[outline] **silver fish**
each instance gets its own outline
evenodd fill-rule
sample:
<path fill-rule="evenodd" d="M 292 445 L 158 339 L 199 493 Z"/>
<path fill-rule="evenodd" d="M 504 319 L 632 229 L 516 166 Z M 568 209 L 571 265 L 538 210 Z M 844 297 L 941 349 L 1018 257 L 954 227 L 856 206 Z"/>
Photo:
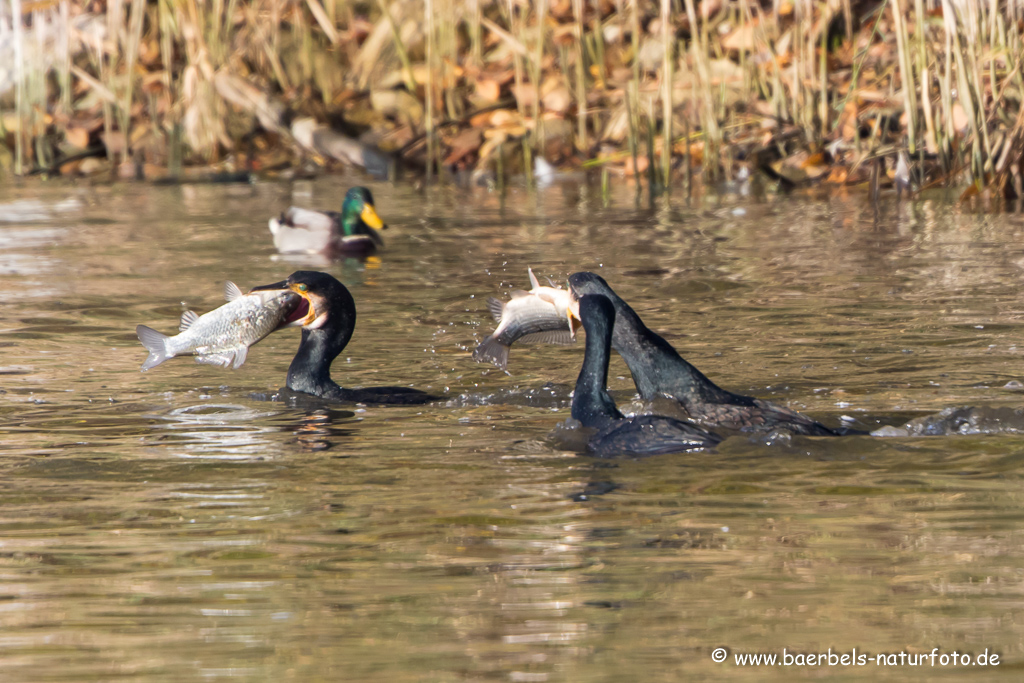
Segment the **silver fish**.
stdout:
<path fill-rule="evenodd" d="M 302 297 L 288 290 L 259 291 L 244 295 L 234 283 L 227 281 L 225 285 L 226 304 L 201 316 L 192 311 L 186 311 L 181 318 L 178 335 L 168 336 L 144 325 L 138 325 L 136 331 L 139 339 L 150 354 L 140 369 L 144 372 L 160 364 L 173 356 L 194 354 L 197 362 L 237 369 L 245 362 L 248 348 L 279 328 L 301 323 L 308 305 Z"/>
<path fill-rule="evenodd" d="M 506 369 L 510 345 L 516 342 L 529 343 L 569 344 L 574 342 L 578 322 L 568 317 L 567 310 L 571 302 L 571 293 L 567 290 L 552 286 L 541 286 L 531 268 L 527 268 L 532 288 L 529 292 L 521 290 L 512 290 L 510 300 L 504 303 L 493 297 L 488 297 L 488 307 L 499 327 L 475 349 L 473 356 L 478 362 L 490 361 L 502 370 Z"/>

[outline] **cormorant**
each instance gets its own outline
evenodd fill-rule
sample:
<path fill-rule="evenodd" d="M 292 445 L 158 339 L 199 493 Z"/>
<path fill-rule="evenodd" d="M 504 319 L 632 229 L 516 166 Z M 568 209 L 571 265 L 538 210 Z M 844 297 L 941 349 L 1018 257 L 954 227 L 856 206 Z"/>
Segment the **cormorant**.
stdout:
<path fill-rule="evenodd" d="M 604 295 L 614 306 L 615 316 L 612 344 L 628 365 L 638 392 L 643 400 L 651 400 L 660 395 L 676 399 L 698 425 L 744 431 L 766 432 L 776 429 L 785 429 L 798 434 L 820 436 L 837 436 L 848 432 L 834 430 L 800 413 L 768 401 L 738 394 L 720 388 L 681 356 L 667 341 L 647 327 L 633 309 L 614 292 L 602 277 L 590 272 L 576 272 L 568 278 L 575 297 L 582 298 L 594 294 Z"/>
<path fill-rule="evenodd" d="M 301 342 L 288 371 L 287 385 L 289 389 L 335 401 L 387 404 L 420 404 L 439 399 L 421 391 L 405 387 L 376 387 L 360 389 L 346 389 L 337 384 L 330 376 L 330 365 L 350 341 L 356 322 L 356 310 L 353 298 L 347 288 L 330 274 L 313 271 L 296 271 L 283 281 L 254 288 L 250 291 L 292 290 L 305 300 L 298 310 L 289 317 L 288 322 L 299 321 L 302 327 Z"/>
<path fill-rule="evenodd" d="M 615 307 L 607 297 L 599 295 L 584 295 L 578 301 L 578 315 L 586 332 L 585 356 L 577 382 L 572 403 L 572 416 L 585 427 L 599 430 L 588 440 L 588 449 L 598 456 L 633 455 L 651 455 L 677 452 L 714 446 L 722 440 L 719 436 L 690 423 L 673 418 L 654 415 L 645 415 L 626 418 L 621 414 L 606 388 L 613 325 L 616 317 Z"/>

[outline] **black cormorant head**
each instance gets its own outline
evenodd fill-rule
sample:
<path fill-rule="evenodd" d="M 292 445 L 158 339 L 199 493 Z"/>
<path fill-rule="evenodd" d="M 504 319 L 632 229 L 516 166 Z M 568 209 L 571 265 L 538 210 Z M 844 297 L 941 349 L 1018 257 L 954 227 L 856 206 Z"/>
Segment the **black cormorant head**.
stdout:
<path fill-rule="evenodd" d="M 578 272 L 570 275 L 568 279 L 571 295 L 571 301 L 567 308 L 567 314 L 571 328 L 573 319 L 582 320 L 579 305 L 581 299 L 588 295 L 598 295 L 610 302 L 614 306 L 618 305 L 615 301 L 618 297 L 602 277 L 591 272 Z M 614 320 L 614 310 L 612 317 Z"/>
<path fill-rule="evenodd" d="M 614 296 L 614 292 L 602 277 L 594 273 L 585 271 L 571 274 L 568 279 L 570 288 L 573 293 L 574 298 L 578 299 L 588 294 L 598 294 L 606 296 Z"/>
<path fill-rule="evenodd" d="M 255 287 L 250 291 L 289 290 L 299 295 L 304 300 L 280 327 L 301 325 L 305 331 L 340 327 L 354 327 L 355 306 L 353 298 L 345 286 L 330 274 L 314 271 L 296 271 L 285 280 L 272 284 Z"/>
<path fill-rule="evenodd" d="M 252 291 L 273 290 L 289 290 L 301 296 L 304 302 L 281 326 L 302 325 L 302 333 L 299 348 L 289 368 L 287 386 L 293 390 L 325 397 L 341 391 L 339 386 L 330 378 L 330 367 L 332 362 L 345 347 L 351 338 L 356 322 L 356 311 L 353 298 L 345 286 L 330 274 L 313 271 L 297 271 L 284 280 L 274 284 L 257 287 Z"/>

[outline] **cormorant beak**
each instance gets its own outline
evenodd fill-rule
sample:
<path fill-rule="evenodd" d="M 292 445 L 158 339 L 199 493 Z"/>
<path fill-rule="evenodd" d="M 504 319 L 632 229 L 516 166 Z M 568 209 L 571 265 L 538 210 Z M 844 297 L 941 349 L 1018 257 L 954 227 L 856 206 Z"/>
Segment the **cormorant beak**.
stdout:
<path fill-rule="evenodd" d="M 566 315 L 571 334 L 575 340 L 576 331 L 582 326 L 582 321 L 580 317 L 579 308 L 579 303 L 575 296 L 570 295 L 570 301 L 566 308 Z"/>
<path fill-rule="evenodd" d="M 306 326 L 312 323 L 317 317 L 315 304 L 305 284 L 291 283 L 285 280 L 276 283 L 254 287 L 249 291 L 290 291 L 298 295 L 302 300 L 292 313 L 279 325 L 279 329 L 287 327 Z"/>

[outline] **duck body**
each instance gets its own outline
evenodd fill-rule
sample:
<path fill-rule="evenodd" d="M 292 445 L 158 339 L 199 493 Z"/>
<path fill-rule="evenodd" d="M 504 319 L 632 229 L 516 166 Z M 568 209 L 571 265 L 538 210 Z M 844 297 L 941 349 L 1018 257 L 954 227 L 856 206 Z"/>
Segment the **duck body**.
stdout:
<path fill-rule="evenodd" d="M 589 294 L 604 295 L 616 309 L 612 345 L 627 363 L 641 398 L 650 401 L 660 395 L 676 400 L 697 424 L 747 432 L 765 432 L 782 428 L 798 434 L 818 436 L 836 436 L 840 433 L 802 414 L 775 403 L 731 392 L 719 387 L 685 359 L 663 338 L 647 328 L 635 311 L 613 291 L 603 278 L 589 271 L 571 274 L 569 282 L 575 296 L 584 297 Z"/>
<path fill-rule="evenodd" d="M 601 458 L 622 455 L 643 456 L 686 451 L 714 446 L 721 441 L 720 437 L 691 423 L 664 416 L 646 415 L 627 418 L 622 415 L 607 390 L 607 376 L 616 310 L 611 301 L 600 295 L 585 295 L 579 299 L 579 316 L 586 331 L 586 347 L 584 360 L 573 397 L 572 416 L 585 427 L 598 430 L 588 441 L 588 450 Z"/>
<path fill-rule="evenodd" d="M 332 363 L 350 341 L 356 322 L 356 308 L 351 294 L 343 284 L 329 274 L 315 271 L 296 271 L 285 280 L 277 283 L 256 287 L 251 291 L 290 290 L 305 299 L 308 311 L 300 321 L 302 328 L 300 344 L 288 371 L 286 385 L 292 391 L 309 394 L 333 401 L 384 404 L 423 404 L 438 398 L 408 387 L 379 387 L 359 389 L 346 389 L 332 379 L 330 369 Z"/>
<path fill-rule="evenodd" d="M 341 211 L 321 211 L 296 207 L 290 207 L 278 217 L 270 219 L 269 227 L 274 239 L 275 248 L 282 254 L 322 254 L 330 258 L 367 256 L 383 247 L 383 240 L 378 231 L 387 228 L 376 212 L 372 194 L 366 187 L 355 187 L 348 191 L 343 201 Z"/>

